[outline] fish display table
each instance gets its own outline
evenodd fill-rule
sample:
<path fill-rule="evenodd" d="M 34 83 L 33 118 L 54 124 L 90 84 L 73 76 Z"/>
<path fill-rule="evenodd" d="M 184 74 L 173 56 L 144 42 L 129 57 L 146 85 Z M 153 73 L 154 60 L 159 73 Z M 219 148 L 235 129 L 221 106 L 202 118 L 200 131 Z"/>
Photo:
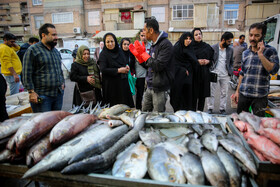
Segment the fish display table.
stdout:
<path fill-rule="evenodd" d="M 21 106 L 9 112 L 8 113 L 9 118 L 13 118 L 19 116 L 20 116 L 25 113 L 32 113 L 32 109 L 30 105 L 31 104 L 27 104 L 22 106 Z"/>

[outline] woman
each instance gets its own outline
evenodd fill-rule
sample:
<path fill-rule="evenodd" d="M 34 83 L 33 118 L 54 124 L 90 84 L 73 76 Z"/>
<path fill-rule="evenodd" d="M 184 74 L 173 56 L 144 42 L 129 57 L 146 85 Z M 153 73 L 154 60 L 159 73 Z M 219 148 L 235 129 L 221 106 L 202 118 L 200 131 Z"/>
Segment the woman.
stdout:
<path fill-rule="evenodd" d="M 89 91 L 93 89 L 95 92 L 96 101 L 102 101 L 101 88 L 101 84 L 100 71 L 94 59 L 90 58 L 90 52 L 88 47 L 83 45 L 78 48 L 76 57 L 75 62 L 71 64 L 70 80 L 75 82 L 79 85 L 77 89 L 77 85 L 75 85 L 73 99 L 73 104 L 77 106 L 77 105 L 81 105 L 82 101 L 82 99 L 80 95 L 80 92 L 84 92 Z"/>
<path fill-rule="evenodd" d="M 102 73 L 102 77 L 103 85 L 102 83 L 103 95 L 103 99 L 104 103 L 108 103 L 112 106 L 118 104 L 125 104 L 131 107 L 134 107 L 134 105 L 128 81 L 128 77 L 127 75 L 129 71 L 129 66 L 128 66 L 123 53 L 119 48 L 117 40 L 114 34 L 110 33 L 106 33 L 103 39 L 105 45 L 100 55 L 98 62 L 100 69 Z"/>
<path fill-rule="evenodd" d="M 175 77 L 174 82 L 171 88 L 170 97 L 170 102 L 174 110 L 174 111 L 183 110 L 191 110 L 192 108 L 192 90 L 193 74 L 193 70 L 197 63 L 197 59 L 194 53 L 193 47 L 191 42 L 193 40 L 191 32 L 187 32 L 182 34 L 179 40 L 174 46 L 174 53 L 172 61 L 175 67 L 174 71 L 174 75 Z"/>
<path fill-rule="evenodd" d="M 134 74 L 135 74 L 135 59 L 134 55 L 130 52 L 129 48 L 129 44 L 131 43 L 129 39 L 127 38 L 123 38 L 120 43 L 120 45 L 125 57 L 126 63 L 129 65 L 131 73 Z"/>
<path fill-rule="evenodd" d="M 202 41 L 202 32 L 200 28 L 194 28 L 192 32 L 192 33 L 194 37 L 194 42 L 193 46 L 194 48 L 194 52 L 198 60 L 198 64 L 196 66 L 194 74 L 193 85 L 193 104 L 194 110 L 196 110 L 203 111 L 205 102 L 205 98 L 210 96 L 210 72 L 209 68 L 211 67 L 213 59 L 214 51 L 210 45 Z"/>

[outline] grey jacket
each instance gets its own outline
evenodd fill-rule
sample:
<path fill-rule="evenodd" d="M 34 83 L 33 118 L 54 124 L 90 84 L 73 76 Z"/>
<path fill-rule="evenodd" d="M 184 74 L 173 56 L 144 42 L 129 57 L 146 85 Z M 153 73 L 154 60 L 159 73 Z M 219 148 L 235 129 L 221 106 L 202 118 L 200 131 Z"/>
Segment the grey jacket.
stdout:
<path fill-rule="evenodd" d="M 226 68 L 228 72 L 228 74 L 229 76 L 233 74 L 233 49 L 231 47 L 227 47 L 226 50 Z M 219 58 L 219 43 L 218 43 L 216 44 L 215 44 L 211 46 L 213 49 L 214 50 L 213 63 L 212 67 L 210 69 L 212 72 L 217 66 L 217 65 Z"/>

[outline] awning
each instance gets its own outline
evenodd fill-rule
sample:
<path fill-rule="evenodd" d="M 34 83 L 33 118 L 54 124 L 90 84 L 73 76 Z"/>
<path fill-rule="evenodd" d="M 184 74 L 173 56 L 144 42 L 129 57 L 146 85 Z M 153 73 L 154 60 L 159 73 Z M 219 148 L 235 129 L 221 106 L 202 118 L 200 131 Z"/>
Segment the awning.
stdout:
<path fill-rule="evenodd" d="M 111 32 L 112 33 L 117 37 L 119 37 L 124 38 L 124 37 L 128 38 L 132 38 L 136 36 L 139 32 L 139 30 L 116 30 L 114 31 L 102 31 L 97 34 L 93 37 L 91 38 L 103 38 L 103 36 L 107 33 Z"/>
<path fill-rule="evenodd" d="M 223 30 L 220 28 L 213 29 L 209 28 L 210 29 L 202 29 L 202 32 L 224 32 L 228 31 L 229 32 L 239 32 L 239 30 L 235 28 L 224 28 Z M 177 32 L 190 32 L 193 30 L 191 29 L 176 28 L 170 27 L 168 30 L 168 32 L 172 32 L 170 33 Z"/>

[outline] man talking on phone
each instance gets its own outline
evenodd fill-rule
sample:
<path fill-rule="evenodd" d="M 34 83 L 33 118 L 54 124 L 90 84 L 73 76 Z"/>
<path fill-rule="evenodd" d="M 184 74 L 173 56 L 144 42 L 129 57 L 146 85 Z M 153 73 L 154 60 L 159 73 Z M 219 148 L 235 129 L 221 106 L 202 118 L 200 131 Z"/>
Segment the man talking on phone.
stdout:
<path fill-rule="evenodd" d="M 265 111 L 263 110 L 268 104 L 267 96 L 269 92 L 270 80 L 270 74 L 275 74 L 279 69 L 279 60 L 276 49 L 269 45 L 265 45 L 263 40 L 265 36 L 266 32 L 266 25 L 259 23 L 255 23 L 250 26 L 249 31 L 249 40 L 251 45 L 248 49 L 243 52 L 242 57 L 242 65 L 237 90 L 233 96 L 234 100 L 238 103 L 237 109 L 237 113 L 244 111 L 249 111 L 249 107 L 251 106 L 254 114 L 261 117 L 265 117 Z"/>

